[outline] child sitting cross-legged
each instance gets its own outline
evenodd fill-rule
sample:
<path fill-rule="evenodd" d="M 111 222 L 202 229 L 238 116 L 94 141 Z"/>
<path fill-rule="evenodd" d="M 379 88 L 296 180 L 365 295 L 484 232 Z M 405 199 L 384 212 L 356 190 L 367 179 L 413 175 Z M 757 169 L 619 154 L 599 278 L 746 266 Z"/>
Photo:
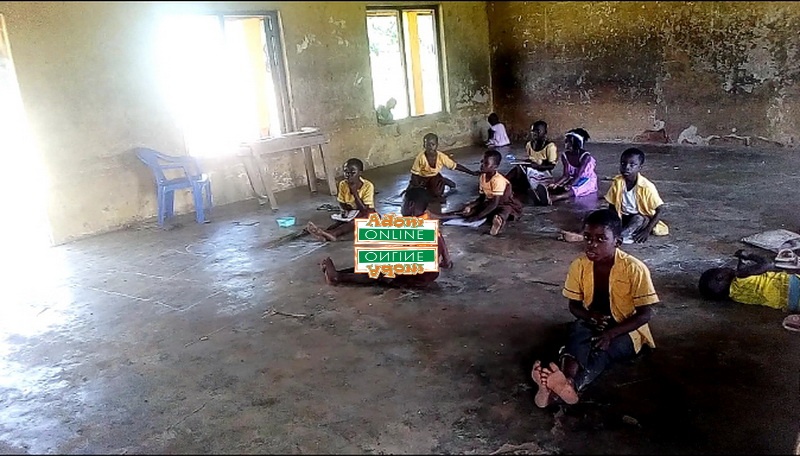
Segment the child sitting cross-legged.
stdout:
<path fill-rule="evenodd" d="M 714 268 L 706 270 L 701 276 L 699 282 L 700 295 L 709 300 L 731 300 L 738 303 L 764 306 L 795 314 L 800 313 L 800 277 L 797 271 L 787 271 L 776 268 L 774 262 L 757 255 L 738 250 L 734 255 L 738 260 L 736 268 Z M 784 328 L 794 331 L 800 331 L 800 315 L 789 315 L 784 321 Z"/>
<path fill-rule="evenodd" d="M 376 212 L 374 206 L 374 184 L 362 177 L 364 166 L 362 160 L 355 158 L 349 158 L 343 166 L 343 170 L 345 179 L 339 182 L 337 199 L 344 215 L 350 211 L 358 211 L 356 218 L 367 218 L 370 213 Z M 322 241 L 338 241 L 345 235 L 354 232 L 355 222 L 351 220 L 346 222 L 342 221 L 336 221 L 326 229 L 322 229 L 309 221 L 305 229 L 311 235 Z"/>
<path fill-rule="evenodd" d="M 637 148 L 628 148 L 621 154 L 620 163 L 620 175 L 615 176 L 605 198 L 609 205 L 609 210 L 616 211 L 622 221 L 622 244 L 640 243 L 645 242 L 651 233 L 658 236 L 668 235 L 669 230 L 666 224 L 661 220 L 664 210 L 663 202 L 654 184 L 639 173 L 645 161 L 645 154 Z"/>
<path fill-rule="evenodd" d="M 578 403 L 580 393 L 606 369 L 615 362 L 636 357 L 644 344 L 656 348 L 648 324 L 653 314 L 650 306 L 659 302 L 647 266 L 640 260 L 620 250 L 621 221 L 616 213 L 602 208 L 589 214 L 582 225 L 586 252 L 571 263 L 562 293 L 569 301 L 569 310 L 577 319 L 570 327 L 566 345 L 561 349 L 559 364 L 554 363 L 544 366 L 537 360 L 533 365 L 532 376 L 539 389 L 535 397 L 536 405 L 543 408 L 560 400 L 568 404 Z"/>
<path fill-rule="evenodd" d="M 492 225 L 490 232 L 493 236 L 498 234 L 509 220 L 518 219 L 522 213 L 522 204 L 513 194 L 511 186 L 507 179 L 497 171 L 503 157 L 497 150 L 487 150 L 481 161 L 479 184 L 479 195 L 477 199 L 467 205 L 460 211 L 448 214 L 441 218 L 448 218 L 463 217 L 465 222 L 475 222 L 484 218 L 490 218 Z"/>
<path fill-rule="evenodd" d="M 355 268 L 349 268 L 337 271 L 331 258 L 327 257 L 320 264 L 327 283 L 331 285 L 347 284 L 366 285 L 386 285 L 394 287 L 406 287 L 417 288 L 426 287 L 438 278 L 439 272 L 432 271 L 411 275 L 397 275 L 392 278 L 381 276 L 376 279 L 370 277 L 364 273 L 355 273 Z M 427 210 L 430 197 L 425 189 L 419 188 L 410 188 L 405 192 L 401 212 L 404 217 L 419 217 L 427 220 L 433 218 Z M 453 263 L 440 229 L 437 241 L 438 246 L 439 268 L 453 268 Z"/>

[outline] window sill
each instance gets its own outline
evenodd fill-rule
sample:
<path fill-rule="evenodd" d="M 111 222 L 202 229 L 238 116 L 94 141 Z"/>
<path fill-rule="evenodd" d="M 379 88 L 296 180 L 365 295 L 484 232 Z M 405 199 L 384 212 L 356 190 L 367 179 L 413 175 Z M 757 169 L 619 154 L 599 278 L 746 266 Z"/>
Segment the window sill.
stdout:
<path fill-rule="evenodd" d="M 451 120 L 451 113 L 444 111 L 439 112 L 430 114 L 426 114 L 418 116 L 411 116 L 396 120 L 390 124 L 385 124 L 377 123 L 379 127 L 386 127 L 396 125 L 402 126 L 422 121 L 426 122 L 429 121 L 447 121 Z"/>

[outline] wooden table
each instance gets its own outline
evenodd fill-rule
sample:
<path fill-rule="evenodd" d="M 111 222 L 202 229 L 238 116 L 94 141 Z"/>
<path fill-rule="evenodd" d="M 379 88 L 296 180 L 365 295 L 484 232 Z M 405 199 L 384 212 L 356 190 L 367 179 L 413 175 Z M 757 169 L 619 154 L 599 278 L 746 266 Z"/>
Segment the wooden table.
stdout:
<path fill-rule="evenodd" d="M 329 138 L 317 128 L 304 128 L 300 131 L 288 133 L 278 137 L 270 138 L 244 143 L 240 147 L 239 157 L 250 159 L 256 166 L 259 180 L 266 191 L 266 195 L 262 195 L 256 190 L 253 179 L 248 168 L 245 163 L 245 169 L 252 188 L 256 196 L 261 200 L 268 199 L 273 211 L 278 210 L 278 205 L 274 195 L 274 181 L 269 165 L 268 156 L 274 154 L 300 149 L 304 152 L 304 160 L 309 189 L 313 193 L 317 193 L 317 183 L 312 151 L 314 147 L 318 147 L 322 161 L 323 170 L 326 176 L 331 196 L 337 195 L 337 190 L 334 171 L 326 162 L 322 146 L 329 143 Z M 266 183 L 261 170 L 262 165 L 266 170 Z"/>

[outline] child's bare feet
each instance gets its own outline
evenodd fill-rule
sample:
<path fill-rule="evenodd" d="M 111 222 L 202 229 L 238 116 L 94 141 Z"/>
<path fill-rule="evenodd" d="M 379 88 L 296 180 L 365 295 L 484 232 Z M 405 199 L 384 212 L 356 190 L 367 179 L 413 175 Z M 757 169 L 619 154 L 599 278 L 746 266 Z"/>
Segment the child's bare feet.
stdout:
<path fill-rule="evenodd" d="M 337 275 L 334 263 L 330 257 L 326 257 L 320 264 L 320 266 L 325 276 L 326 283 L 329 285 L 336 285 L 337 281 Z"/>
<path fill-rule="evenodd" d="M 578 233 L 567 231 L 562 230 L 560 233 L 560 239 L 566 242 L 574 243 L 577 242 L 581 242 L 584 240 L 583 235 Z"/>
<path fill-rule="evenodd" d="M 504 222 L 501 216 L 499 215 L 495 215 L 493 219 L 491 231 L 490 229 L 490 235 L 495 236 L 500 232 L 504 224 Z"/>
<path fill-rule="evenodd" d="M 531 375 L 534 381 L 539 388 L 535 396 L 534 401 L 537 406 L 541 408 L 547 407 L 550 403 L 550 397 L 552 392 L 544 383 L 543 370 L 542 372 L 541 362 L 537 360 L 534 364 Z"/>
<path fill-rule="evenodd" d="M 571 405 L 577 403 L 579 399 L 578 395 L 572 383 L 557 366 L 556 364 L 551 362 L 548 369 L 542 369 L 543 379 L 543 383 L 547 388 L 551 390 L 566 403 Z"/>
<path fill-rule="evenodd" d="M 321 241 L 330 241 L 332 242 L 336 240 L 335 236 L 316 226 L 316 225 L 309 221 L 306 226 L 306 231 L 316 238 Z"/>

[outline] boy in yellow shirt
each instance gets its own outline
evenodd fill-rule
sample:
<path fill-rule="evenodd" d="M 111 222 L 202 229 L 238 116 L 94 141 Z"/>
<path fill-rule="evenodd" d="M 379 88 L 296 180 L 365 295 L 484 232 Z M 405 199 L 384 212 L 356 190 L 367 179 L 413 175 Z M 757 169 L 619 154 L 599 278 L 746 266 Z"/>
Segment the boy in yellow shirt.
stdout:
<path fill-rule="evenodd" d="M 443 197 L 445 190 L 445 185 L 453 189 L 457 186 L 453 181 L 442 176 L 440 172 L 443 168 L 454 169 L 477 177 L 480 173 L 469 169 L 455 161 L 447 155 L 438 151 L 439 140 L 437 134 L 429 133 L 424 136 L 423 141 L 424 151 L 417 155 L 411 167 L 411 176 L 409 184 L 409 188 L 419 187 L 427 189 L 432 198 L 439 198 Z"/>
<path fill-rule="evenodd" d="M 519 219 L 522 213 L 522 204 L 513 194 L 511 185 L 505 177 L 497 171 L 503 157 L 497 150 L 491 149 L 485 152 L 481 163 L 479 183 L 479 195 L 477 199 L 468 204 L 459 211 L 441 216 L 442 220 L 461 216 L 467 222 L 474 222 L 484 218 L 490 219 L 492 224 L 490 235 L 494 236 L 498 235 L 508 221 Z"/>
<path fill-rule="evenodd" d="M 354 218 L 367 218 L 370 213 L 376 212 L 374 206 L 374 184 L 362 177 L 364 166 L 362 160 L 355 158 L 349 158 L 343 166 L 343 170 L 345 179 L 339 182 L 337 198 L 344 215 L 349 211 L 359 210 L 358 215 Z M 354 232 L 355 222 L 351 220 L 347 222 L 337 221 L 325 229 L 321 229 L 309 221 L 306 227 L 306 231 L 318 239 L 324 241 L 336 241 L 346 234 Z"/>
<path fill-rule="evenodd" d="M 645 154 L 637 148 L 628 148 L 622 154 L 620 160 L 620 174 L 613 179 L 611 186 L 605 197 L 609 205 L 609 209 L 616 212 L 622 221 L 622 244 L 641 243 L 646 241 L 651 233 L 660 236 L 667 235 L 669 230 L 666 224 L 661 220 L 664 210 L 663 202 L 654 184 L 639 173 L 645 161 Z"/>
<path fill-rule="evenodd" d="M 789 312 L 793 314 L 800 312 L 800 277 L 797 272 L 780 270 L 776 268 L 773 262 L 754 254 L 749 254 L 740 249 L 734 255 L 738 260 L 736 269 L 730 268 L 714 268 L 706 270 L 701 276 L 699 282 L 699 290 L 704 299 L 717 300 L 725 300 L 729 299 L 742 304 L 760 305 Z M 800 330 L 797 319 L 787 317 L 783 326 L 790 330 Z"/>
<path fill-rule="evenodd" d="M 616 213 L 605 209 L 591 212 L 584 221 L 583 230 L 585 253 L 573 261 L 569 269 L 562 294 L 569 300 L 569 310 L 577 319 L 570 327 L 568 339 L 560 354 L 560 366 L 552 362 L 545 368 L 538 359 L 533 365 L 532 376 L 539 388 L 535 398 L 536 405 L 543 408 L 560 399 L 569 405 L 579 402 L 579 393 L 614 362 L 635 357 L 644 345 L 656 348 L 648 323 L 652 316 L 651 305 L 659 302 L 647 266 L 636 258 L 618 249 L 620 244 L 621 222 Z"/>

